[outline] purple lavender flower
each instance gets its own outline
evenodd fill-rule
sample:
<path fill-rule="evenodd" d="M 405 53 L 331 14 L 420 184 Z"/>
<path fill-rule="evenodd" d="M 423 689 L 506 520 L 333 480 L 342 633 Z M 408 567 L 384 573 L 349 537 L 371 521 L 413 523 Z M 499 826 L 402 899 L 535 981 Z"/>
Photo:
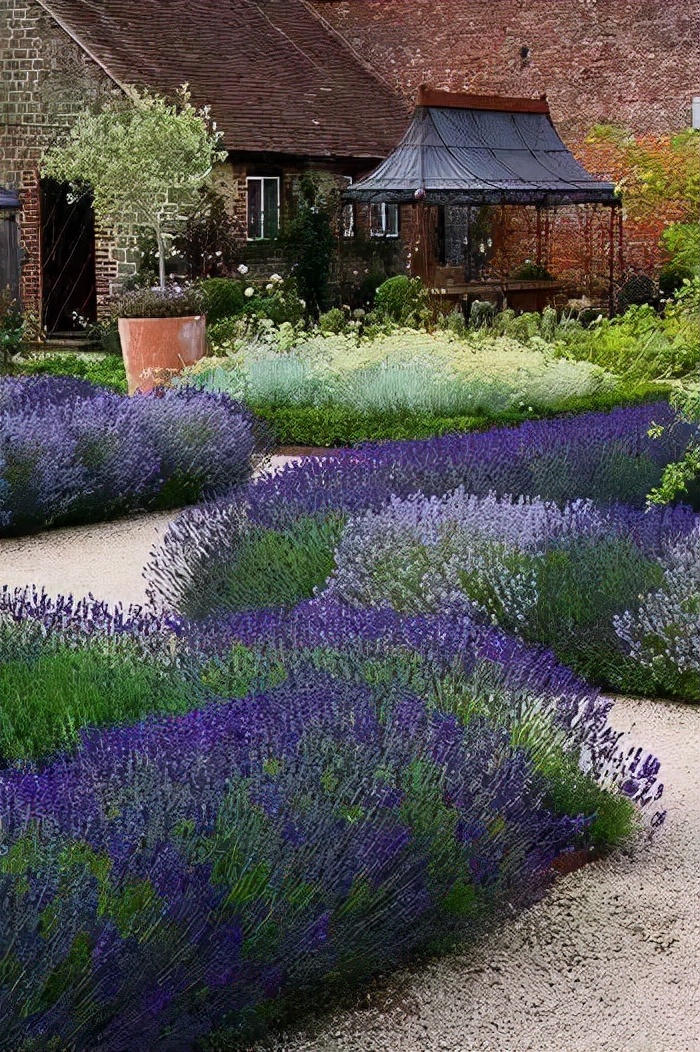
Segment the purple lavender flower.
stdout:
<path fill-rule="evenodd" d="M 159 499 L 169 504 L 223 496 L 248 479 L 258 430 L 249 411 L 224 396 L 184 389 L 129 399 L 70 377 L 0 380 L 0 533 L 22 533 L 51 526 L 109 518 L 154 505 Z"/>
<path fill-rule="evenodd" d="M 278 473 L 253 480 L 234 502 L 224 501 L 183 514 L 168 530 L 160 546 L 153 552 L 147 568 L 151 600 L 184 610 L 196 595 L 200 608 L 206 597 L 209 568 L 222 580 L 234 573 L 236 556 L 242 542 L 255 526 L 282 531 L 306 517 L 322 519 L 332 515 L 340 518 L 381 509 L 392 495 L 402 500 L 415 493 L 439 498 L 461 487 L 473 496 L 534 496 L 559 503 L 587 498 L 601 504 L 624 502 L 642 509 L 648 492 L 657 483 L 666 464 L 682 455 L 694 427 L 679 423 L 672 409 L 664 403 L 602 414 L 587 414 L 573 418 L 527 423 L 515 428 L 500 428 L 478 434 L 453 435 L 421 441 L 367 445 L 326 458 L 311 459 L 288 465 Z M 653 422 L 665 427 L 659 439 L 648 435 Z M 211 601 L 221 602 L 219 593 Z"/>

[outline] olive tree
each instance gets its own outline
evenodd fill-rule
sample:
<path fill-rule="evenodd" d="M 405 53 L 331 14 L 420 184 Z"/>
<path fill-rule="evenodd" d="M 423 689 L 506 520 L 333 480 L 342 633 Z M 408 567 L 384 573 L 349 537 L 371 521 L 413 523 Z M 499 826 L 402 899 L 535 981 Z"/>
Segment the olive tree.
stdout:
<path fill-rule="evenodd" d="M 42 175 L 70 184 L 78 191 L 88 189 L 92 192 L 96 219 L 106 224 L 128 224 L 153 231 L 158 247 L 161 288 L 165 286 L 166 239 L 179 231 L 200 204 L 202 188 L 209 183 L 213 167 L 227 156 L 221 148 L 221 137 L 210 117 L 208 108 L 196 108 L 192 103 L 188 89 L 185 85 L 172 100 L 145 90 L 130 89 L 127 96 L 113 100 L 98 112 L 82 112 L 64 141 L 49 148 L 40 166 Z"/>

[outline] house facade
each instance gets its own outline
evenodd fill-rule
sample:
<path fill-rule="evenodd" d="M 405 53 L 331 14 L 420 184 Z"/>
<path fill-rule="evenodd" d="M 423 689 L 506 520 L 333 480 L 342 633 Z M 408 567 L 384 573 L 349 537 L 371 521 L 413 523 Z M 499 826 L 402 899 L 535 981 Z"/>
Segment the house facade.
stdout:
<path fill-rule="evenodd" d="M 95 230 L 89 200 L 73 201 L 66 188 L 39 179 L 38 166 L 44 151 L 67 132 L 78 113 L 136 85 L 169 94 L 187 82 L 196 103 L 210 105 L 229 154 L 215 178 L 241 243 L 241 258 L 275 261 L 275 236 L 283 220 L 293 213 L 301 174 L 310 170 L 326 174 L 341 189 L 374 167 L 393 150 L 406 129 L 420 83 L 455 91 L 535 98 L 546 92 L 555 125 L 575 155 L 595 123 L 621 123 L 638 135 L 669 133 L 690 127 L 692 98 L 700 95 L 700 5 L 694 0 L 447 0 L 223 0 L 215 5 L 185 0 L 0 0 L 0 187 L 19 194 L 20 208 L 12 217 L 22 301 L 49 333 L 74 328 L 76 315 L 97 318 L 120 281 L 135 273 L 140 258 L 133 230 Z M 414 238 L 411 207 L 379 206 L 349 209 L 343 221 L 349 258 L 360 236 L 385 249 L 410 249 Z M 599 235 L 572 222 L 562 226 L 562 245 Z M 398 268 L 406 265 L 400 250 L 384 256 Z"/>
<path fill-rule="evenodd" d="M 260 248 L 256 258 L 274 257 L 274 240 L 285 217 L 292 213 L 300 177 L 309 170 L 323 174 L 342 188 L 387 155 L 404 132 L 409 113 L 404 102 L 304 0 L 267 0 L 263 3 L 228 2 L 216 5 L 216 18 L 209 6 L 185 0 L 106 0 L 88 5 L 79 0 L 0 0 L 0 186 L 18 192 L 22 303 L 51 334 L 74 329 L 76 317 L 96 319 L 119 282 L 135 273 L 140 259 L 133 230 L 95 230 L 90 202 L 72 200 L 69 189 L 39 178 L 39 164 L 46 148 L 66 134 L 80 111 L 122 94 L 131 84 L 170 94 L 187 82 L 195 104 L 210 105 L 229 158 L 214 175 L 234 222 L 243 250 Z M 373 237 L 398 240 L 398 218 L 392 210 L 373 210 Z M 350 240 L 371 217 L 353 213 L 344 217 L 346 235 Z"/>

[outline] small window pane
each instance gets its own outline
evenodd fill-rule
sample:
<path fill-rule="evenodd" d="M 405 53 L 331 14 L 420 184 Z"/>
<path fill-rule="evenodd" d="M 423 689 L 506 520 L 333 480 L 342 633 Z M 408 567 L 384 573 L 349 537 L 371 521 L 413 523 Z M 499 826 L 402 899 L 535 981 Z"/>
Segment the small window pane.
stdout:
<path fill-rule="evenodd" d="M 262 238 L 263 234 L 262 199 L 262 188 L 260 179 L 249 178 L 247 182 L 248 194 L 247 206 L 248 210 L 248 238 L 252 240 Z"/>
<path fill-rule="evenodd" d="M 344 205 L 342 212 L 342 221 L 343 237 L 350 238 L 354 237 L 355 231 L 355 211 L 353 203 L 348 203 Z"/>
<path fill-rule="evenodd" d="M 372 237 L 384 236 L 384 206 L 380 204 L 374 204 L 370 206 L 370 231 Z"/>
<path fill-rule="evenodd" d="M 279 182 L 277 178 L 268 178 L 264 180 L 264 232 L 262 236 L 268 239 L 273 239 L 277 238 L 279 230 Z"/>
<path fill-rule="evenodd" d="M 397 237 L 399 232 L 399 206 L 396 204 L 387 204 L 385 207 L 385 234 L 389 237 Z"/>

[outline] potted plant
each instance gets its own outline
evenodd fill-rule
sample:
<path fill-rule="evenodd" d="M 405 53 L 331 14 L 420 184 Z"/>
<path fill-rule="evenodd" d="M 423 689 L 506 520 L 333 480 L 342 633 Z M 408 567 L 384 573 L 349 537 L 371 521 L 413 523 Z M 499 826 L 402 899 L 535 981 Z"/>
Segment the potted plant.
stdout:
<path fill-rule="evenodd" d="M 104 228 L 117 227 L 151 232 L 155 237 L 158 253 L 160 289 L 121 298 L 119 304 L 129 314 L 120 316 L 130 324 L 119 325 L 130 391 L 145 388 L 172 374 L 174 369 L 197 359 L 203 354 L 205 321 L 184 290 L 166 289 L 165 262 L 168 243 L 183 227 L 201 205 L 201 190 L 209 184 L 214 165 L 227 157 L 220 147 L 220 136 L 205 109 L 194 108 L 186 85 L 173 101 L 149 92 L 130 89 L 126 97 L 109 102 L 99 113 L 85 112 L 79 116 L 66 141 L 49 148 L 41 164 L 42 175 L 71 184 L 77 192 L 92 193 L 96 222 Z M 133 312 L 138 308 L 142 313 L 138 320 Z"/>
<path fill-rule="evenodd" d="M 202 310 L 202 295 L 196 287 L 182 288 L 175 284 L 164 287 L 136 289 L 123 295 L 115 303 L 113 309 L 117 319 L 129 393 L 150 391 L 153 387 L 167 383 L 174 375 L 204 356 L 206 344 L 206 320 Z"/>

